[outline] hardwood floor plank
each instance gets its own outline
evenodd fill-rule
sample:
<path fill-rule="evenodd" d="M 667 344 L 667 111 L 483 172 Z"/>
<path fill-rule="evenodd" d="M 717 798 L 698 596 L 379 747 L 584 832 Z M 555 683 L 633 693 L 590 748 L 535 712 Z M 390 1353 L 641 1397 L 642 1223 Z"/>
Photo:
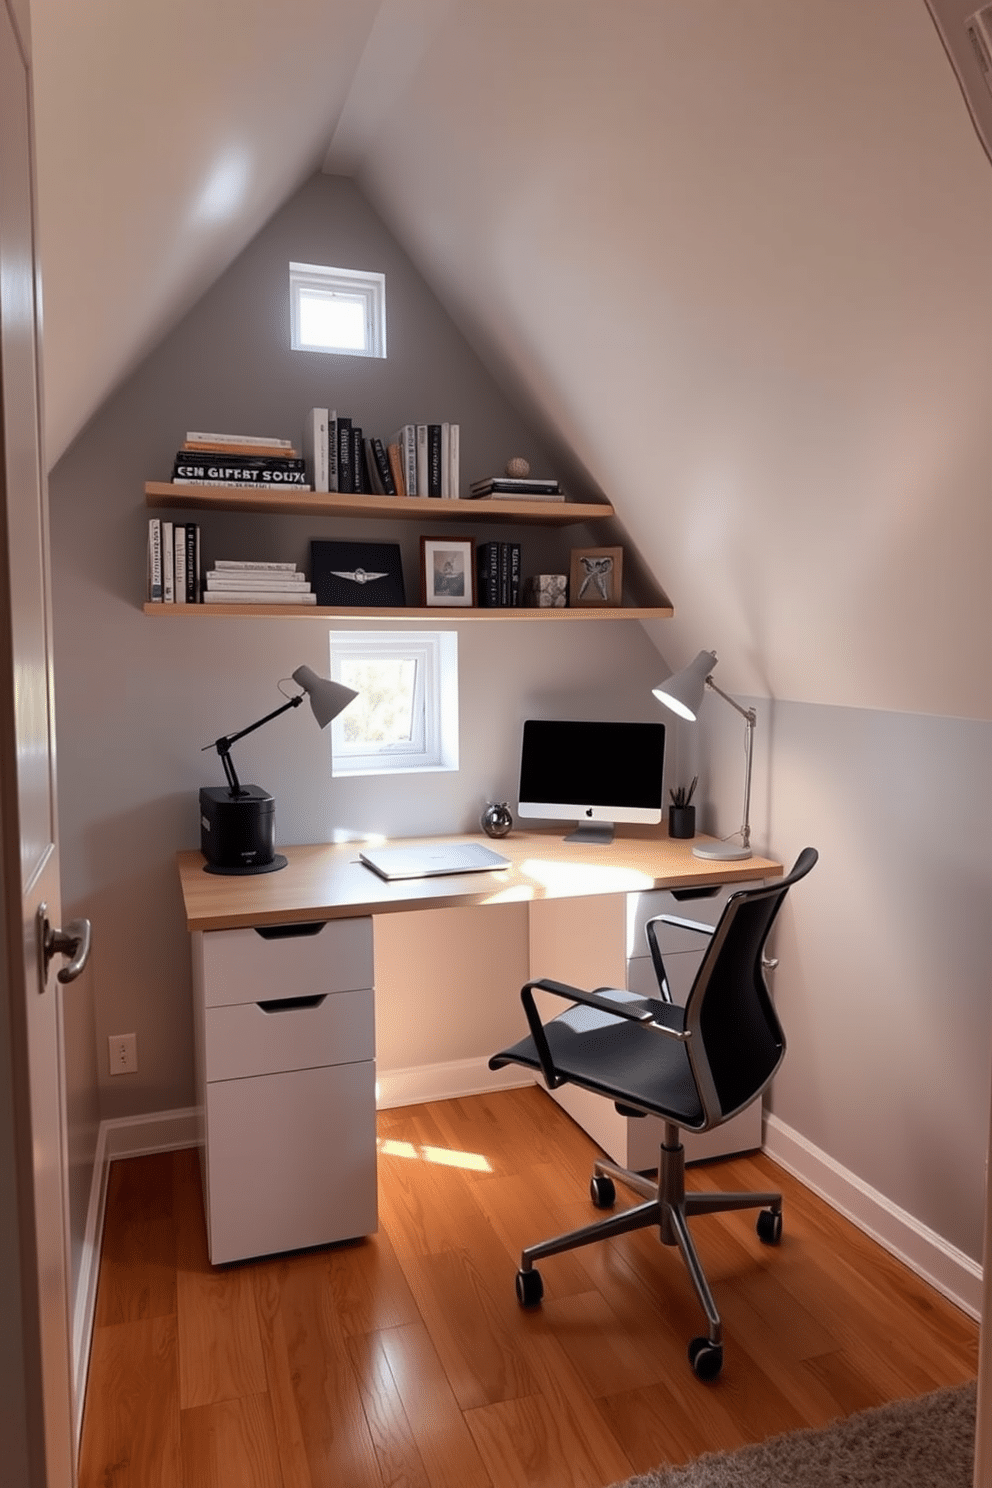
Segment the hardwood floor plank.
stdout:
<path fill-rule="evenodd" d="M 296 1474 L 301 1474 L 298 1441 L 302 1444 L 312 1488 L 381 1488 L 377 1461 L 345 1335 L 336 1316 L 325 1257 L 318 1251 L 263 1263 L 258 1285 L 262 1301 L 263 1332 L 266 1338 L 265 1362 L 275 1409 L 277 1438 L 284 1462 L 294 1462 Z M 310 1488 L 305 1476 L 287 1480 L 286 1488 Z"/>
<path fill-rule="evenodd" d="M 181 1480 L 177 1326 L 175 1317 L 156 1317 L 95 1328 L 91 1347 L 90 1382 L 86 1400 L 79 1469 L 79 1488 L 173 1488 Z"/>
<path fill-rule="evenodd" d="M 466 1418 L 494 1484 L 505 1488 L 596 1488 L 631 1475 L 631 1460 L 589 1396 L 558 1339 L 546 1332 L 534 1336 L 531 1364 L 540 1384 L 536 1394 L 466 1411 Z"/>
<path fill-rule="evenodd" d="M 184 1488 L 289 1488 L 284 1483 L 279 1461 L 269 1399 L 263 1394 L 221 1401 L 183 1411 L 181 1421 Z"/>
<path fill-rule="evenodd" d="M 173 1165 L 170 1154 L 157 1154 L 138 1164 L 121 1159 L 111 1163 L 108 1179 L 106 1207 L 115 1214 L 115 1225 L 103 1245 L 94 1325 L 101 1326 L 176 1313 L 176 1224 L 173 1199 Z"/>
<path fill-rule="evenodd" d="M 444 1367 L 422 1322 L 379 1333 L 364 1341 L 363 1354 L 366 1366 L 373 1366 L 378 1388 L 395 1397 L 416 1449 L 430 1488 L 501 1488 L 486 1472 L 465 1419 L 452 1392 Z M 372 1384 L 372 1374 L 363 1375 L 365 1395 Z"/>
<path fill-rule="evenodd" d="M 544 1303 L 520 1309 L 512 1284 L 522 1246 L 595 1219 L 587 1188 L 597 1148 L 542 1090 L 532 1087 L 380 1113 L 380 1231 L 362 1241 L 227 1267 L 209 1266 L 197 1154 L 193 1150 L 122 1161 L 110 1185 L 84 1427 L 80 1488 L 323 1488 L 569 1488 L 604 1484 L 670 1464 L 976 1376 L 978 1326 L 762 1154 L 692 1167 L 689 1188 L 782 1190 L 786 1230 L 778 1248 L 757 1241 L 753 1212 L 697 1217 L 690 1225 L 725 1325 L 725 1371 L 710 1385 L 696 1380 L 686 1359 L 688 1341 L 704 1330 L 702 1313 L 679 1255 L 648 1229 L 543 1261 Z"/>

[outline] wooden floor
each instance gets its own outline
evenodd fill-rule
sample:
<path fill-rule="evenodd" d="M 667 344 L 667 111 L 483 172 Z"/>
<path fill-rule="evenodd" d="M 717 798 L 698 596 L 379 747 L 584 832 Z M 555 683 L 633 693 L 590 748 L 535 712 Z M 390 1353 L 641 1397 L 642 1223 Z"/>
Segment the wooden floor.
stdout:
<path fill-rule="evenodd" d="M 705 1329 L 680 1259 L 649 1230 L 542 1262 L 545 1303 L 525 1311 L 515 1301 L 514 1278 L 520 1247 L 596 1217 L 587 1195 L 594 1145 L 541 1090 L 533 1088 L 380 1113 L 380 1230 L 356 1243 L 218 1269 L 208 1264 L 196 1154 L 188 1151 L 115 1162 L 111 1173 L 82 1446 L 80 1488 L 520 1488 L 597 1488 L 649 1470 L 976 1376 L 978 1327 L 762 1155 L 690 1169 L 690 1187 L 784 1189 L 786 1223 L 780 1248 L 762 1246 L 749 1213 L 698 1218 L 692 1228 L 725 1325 L 725 1367 L 716 1383 L 697 1382 L 686 1361 L 686 1342 Z"/>

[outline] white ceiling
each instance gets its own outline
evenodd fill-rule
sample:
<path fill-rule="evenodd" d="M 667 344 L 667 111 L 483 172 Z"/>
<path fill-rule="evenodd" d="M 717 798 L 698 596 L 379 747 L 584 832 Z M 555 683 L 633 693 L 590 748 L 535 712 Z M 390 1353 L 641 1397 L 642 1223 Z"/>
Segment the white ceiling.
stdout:
<path fill-rule="evenodd" d="M 490 365 L 575 451 L 676 603 L 677 619 L 655 627 L 655 639 L 674 665 L 712 646 L 728 689 L 815 702 L 992 718 L 988 604 L 992 450 L 992 175 L 924 0 L 699 0 L 284 0 L 202 5 L 202 0 L 32 0 L 46 325 L 46 388 L 50 458 L 55 460 L 106 396 L 314 168 L 352 173 Z"/>

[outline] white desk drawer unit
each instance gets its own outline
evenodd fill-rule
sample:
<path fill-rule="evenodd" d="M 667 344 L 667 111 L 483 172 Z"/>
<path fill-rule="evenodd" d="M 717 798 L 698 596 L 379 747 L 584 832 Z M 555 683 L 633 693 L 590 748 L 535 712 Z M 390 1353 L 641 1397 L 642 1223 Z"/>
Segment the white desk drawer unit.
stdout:
<path fill-rule="evenodd" d="M 354 1238 L 377 1229 L 373 956 L 371 917 L 275 927 L 196 932 L 193 937 L 198 1103 L 202 1118 L 201 1154 L 210 1259 L 215 1264 Z"/>

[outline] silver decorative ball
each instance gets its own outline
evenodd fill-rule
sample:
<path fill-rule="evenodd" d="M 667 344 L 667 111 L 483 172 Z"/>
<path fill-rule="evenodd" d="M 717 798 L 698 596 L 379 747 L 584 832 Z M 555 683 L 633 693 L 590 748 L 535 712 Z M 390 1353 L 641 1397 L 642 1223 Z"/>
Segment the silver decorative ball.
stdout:
<path fill-rule="evenodd" d="M 530 466 L 528 461 L 523 457 L 517 456 L 508 460 L 505 470 L 505 474 L 509 477 L 519 479 L 525 479 L 530 473 Z"/>

